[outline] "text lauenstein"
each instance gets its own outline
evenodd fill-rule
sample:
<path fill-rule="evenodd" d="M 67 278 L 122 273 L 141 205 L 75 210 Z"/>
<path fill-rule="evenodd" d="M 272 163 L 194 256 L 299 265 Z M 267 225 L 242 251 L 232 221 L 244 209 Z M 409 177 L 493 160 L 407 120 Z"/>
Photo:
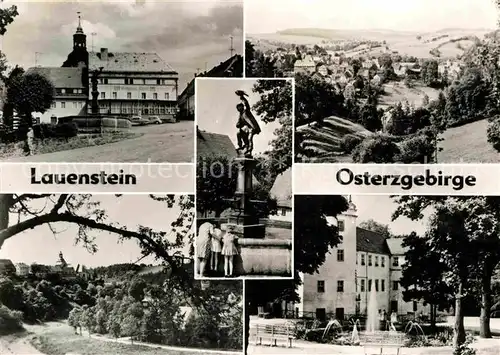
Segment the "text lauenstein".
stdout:
<path fill-rule="evenodd" d="M 123 170 L 120 170 L 117 174 L 113 173 L 109 174 L 104 171 L 89 174 L 85 173 L 47 173 L 40 175 L 37 174 L 36 168 L 31 168 L 31 184 L 56 185 L 137 185 L 137 177 L 133 174 L 125 174 Z"/>
<path fill-rule="evenodd" d="M 433 174 L 429 169 L 426 169 L 424 174 L 412 175 L 403 175 L 391 174 L 387 175 L 373 174 L 366 172 L 363 174 L 356 174 L 347 168 L 339 170 L 336 175 L 337 182 L 342 185 L 386 186 L 399 186 L 403 190 L 409 190 L 416 186 L 441 187 L 451 186 L 456 191 L 462 190 L 465 187 L 471 187 L 476 185 L 476 177 L 471 175 L 464 176 L 462 175 L 445 175 L 442 171 L 438 171 L 437 174 Z"/>

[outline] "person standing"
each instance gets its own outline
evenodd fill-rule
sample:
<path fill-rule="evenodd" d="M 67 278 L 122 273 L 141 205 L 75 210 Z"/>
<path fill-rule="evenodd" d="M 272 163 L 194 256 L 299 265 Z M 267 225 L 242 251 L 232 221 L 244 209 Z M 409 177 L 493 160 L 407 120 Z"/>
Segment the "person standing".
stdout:
<path fill-rule="evenodd" d="M 223 237 L 223 243 L 222 254 L 224 257 L 224 268 L 225 276 L 228 277 L 233 276 L 234 264 L 234 256 L 238 254 L 238 250 L 235 244 L 237 240 L 237 237 L 231 233 L 227 231 L 227 227 L 223 226 L 225 233 Z"/>
<path fill-rule="evenodd" d="M 207 262 L 210 257 L 211 251 L 211 239 L 214 234 L 215 230 L 213 224 L 209 222 L 204 222 L 199 228 L 196 243 L 196 251 L 197 257 L 199 264 L 199 275 L 204 276 Z"/>
<path fill-rule="evenodd" d="M 214 229 L 214 234 L 211 239 L 211 270 L 215 271 L 216 273 L 218 270 L 218 263 L 220 255 L 222 251 L 221 240 L 222 235 L 222 231 L 218 228 Z"/>
<path fill-rule="evenodd" d="M 28 129 L 26 136 L 25 147 L 25 151 L 27 156 L 28 156 L 32 155 L 33 149 L 34 132 L 32 127 L 30 126 Z"/>

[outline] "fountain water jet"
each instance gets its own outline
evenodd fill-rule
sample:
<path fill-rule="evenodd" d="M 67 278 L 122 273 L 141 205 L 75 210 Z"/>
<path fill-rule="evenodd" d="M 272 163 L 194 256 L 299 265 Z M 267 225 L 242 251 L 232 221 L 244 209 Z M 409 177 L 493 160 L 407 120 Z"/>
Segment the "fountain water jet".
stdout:
<path fill-rule="evenodd" d="M 369 301 L 367 307 L 367 312 L 366 329 L 365 329 L 367 333 L 373 333 L 377 331 L 379 327 L 378 324 L 379 320 L 378 318 L 379 316 L 377 310 L 377 302 L 375 286 L 374 288 L 372 284 L 371 286 L 370 295 Z"/>
<path fill-rule="evenodd" d="M 355 323 L 354 321 L 353 329 L 351 337 L 351 342 L 354 344 L 358 344 L 360 343 L 360 339 L 358 330 L 357 325 L 359 325 L 359 319 L 356 319 Z"/>
<path fill-rule="evenodd" d="M 336 328 L 342 328 L 342 326 L 339 321 L 334 319 L 335 320 L 330 320 L 326 326 L 322 337 L 323 338 L 327 335 L 331 328 L 335 327 Z"/>

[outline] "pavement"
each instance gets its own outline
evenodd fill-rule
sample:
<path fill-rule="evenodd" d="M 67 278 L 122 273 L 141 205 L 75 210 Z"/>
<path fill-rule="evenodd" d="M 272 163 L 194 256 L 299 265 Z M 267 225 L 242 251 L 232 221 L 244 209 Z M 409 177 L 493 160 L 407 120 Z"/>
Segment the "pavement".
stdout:
<path fill-rule="evenodd" d="M 127 139 L 117 142 L 97 146 L 93 146 L 24 157 L 14 158 L 4 161 L 11 162 L 55 162 L 88 163 L 110 162 L 115 163 L 189 163 L 194 161 L 194 121 L 181 121 L 177 123 L 132 127 L 132 132 L 142 133 L 142 136 L 135 138 Z"/>

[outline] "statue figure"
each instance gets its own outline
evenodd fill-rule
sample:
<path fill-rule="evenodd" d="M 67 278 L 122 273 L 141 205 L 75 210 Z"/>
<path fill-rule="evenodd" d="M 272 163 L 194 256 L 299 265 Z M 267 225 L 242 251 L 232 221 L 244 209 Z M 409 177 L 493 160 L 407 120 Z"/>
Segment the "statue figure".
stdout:
<path fill-rule="evenodd" d="M 98 84 L 98 78 L 101 73 L 104 67 L 100 67 L 97 71 L 97 69 L 92 71 L 91 82 L 92 86 L 92 90 L 91 92 L 92 96 L 91 109 L 92 114 L 96 115 L 99 114 L 98 95 L 99 97 Z"/>
<path fill-rule="evenodd" d="M 241 101 L 236 107 L 239 113 L 239 117 L 236 126 L 237 130 L 238 128 L 237 134 L 238 148 L 237 150 L 240 155 L 242 153 L 247 156 L 252 156 L 253 144 L 253 139 L 255 135 L 261 132 L 260 126 L 253 115 L 248 101 L 246 97 L 247 95 L 243 90 L 238 90 L 234 93 L 239 97 Z"/>

